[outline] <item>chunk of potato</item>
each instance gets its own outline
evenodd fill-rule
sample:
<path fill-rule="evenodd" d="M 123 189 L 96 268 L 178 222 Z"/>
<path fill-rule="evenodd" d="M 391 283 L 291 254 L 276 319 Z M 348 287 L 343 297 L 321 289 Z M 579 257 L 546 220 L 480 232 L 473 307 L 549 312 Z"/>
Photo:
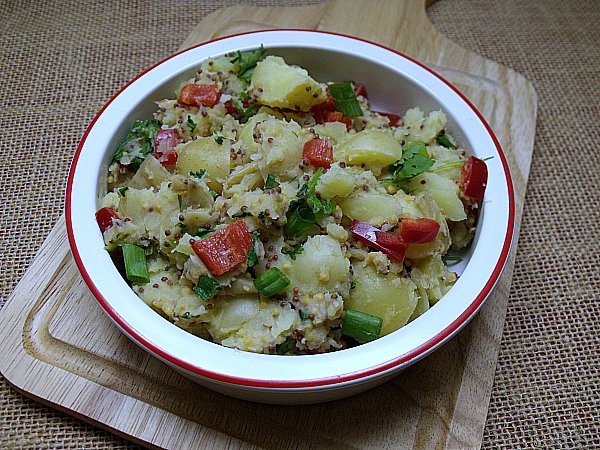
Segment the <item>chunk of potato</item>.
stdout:
<path fill-rule="evenodd" d="M 278 174 L 279 181 L 287 181 L 295 177 L 303 175 L 298 165 L 302 158 L 303 147 L 306 140 L 306 131 L 301 128 L 296 122 L 287 122 L 273 118 L 269 118 L 259 123 L 258 123 L 255 129 L 260 153 L 262 157 L 258 160 L 259 169 L 264 179 L 268 178 L 268 174 Z"/>
<path fill-rule="evenodd" d="M 267 56 L 264 60 L 260 61 L 255 68 L 252 77 L 250 87 L 257 95 L 258 102 L 267 106 L 308 111 L 311 106 L 321 103 L 326 100 L 326 92 L 325 85 L 317 82 L 311 78 L 305 69 L 288 65 L 283 58 L 275 56 Z"/>
<path fill-rule="evenodd" d="M 416 284 L 409 279 L 399 277 L 392 272 L 385 275 L 380 274 L 372 264 L 357 263 L 353 266 L 355 286 L 350 295 L 345 301 L 344 308 L 356 310 L 376 316 L 383 319 L 382 336 L 397 330 L 406 324 L 415 310 L 420 296 Z"/>
<path fill-rule="evenodd" d="M 327 292 L 347 292 L 349 288 L 349 275 L 350 265 L 349 260 L 341 249 L 339 241 L 327 235 L 318 235 L 309 238 L 304 245 L 304 250 L 297 256 L 295 261 L 291 261 L 293 268 L 294 277 L 302 294 L 313 294 Z M 290 290 L 294 287 L 290 285 Z"/>
<path fill-rule="evenodd" d="M 332 198 L 336 196 L 345 197 L 349 195 L 354 189 L 355 182 L 354 181 L 354 176 L 348 171 L 338 166 L 332 166 L 328 171 L 321 175 L 316 186 L 315 191 L 325 198 Z"/>
<path fill-rule="evenodd" d="M 446 218 L 453 221 L 458 221 L 466 219 L 466 215 L 463 204 L 459 197 L 459 187 L 455 182 L 434 172 L 426 172 L 418 175 L 407 182 L 409 189 L 413 189 L 417 192 L 427 191 L 430 192 L 433 198 Z"/>
<path fill-rule="evenodd" d="M 334 148 L 334 160 L 344 159 L 349 164 L 356 165 L 360 165 L 364 164 L 366 168 L 371 170 L 376 175 L 380 174 L 382 168 L 399 160 L 402 156 L 402 147 L 397 139 L 389 132 L 376 129 L 367 129 L 350 136 Z"/>
<path fill-rule="evenodd" d="M 447 293 L 457 280 L 457 275 L 449 270 L 442 260 L 440 255 L 422 260 L 415 263 L 411 272 L 411 279 L 422 289 L 426 290 L 430 305 L 434 305 L 438 301 Z"/>
<path fill-rule="evenodd" d="M 343 214 L 351 219 L 359 220 L 378 227 L 387 222 L 396 222 L 398 217 L 402 214 L 402 206 L 394 197 L 387 195 L 383 195 L 376 192 L 364 191 L 355 191 L 338 204 L 342 209 Z"/>
<path fill-rule="evenodd" d="M 225 138 L 220 145 L 214 138 L 215 137 L 202 137 L 177 147 L 178 157 L 176 165 L 176 170 L 180 173 L 187 176 L 191 172 L 197 172 L 202 170 L 206 170 L 205 180 L 209 188 L 220 194 L 223 188 L 223 184 L 230 171 L 230 155 L 231 141 Z"/>

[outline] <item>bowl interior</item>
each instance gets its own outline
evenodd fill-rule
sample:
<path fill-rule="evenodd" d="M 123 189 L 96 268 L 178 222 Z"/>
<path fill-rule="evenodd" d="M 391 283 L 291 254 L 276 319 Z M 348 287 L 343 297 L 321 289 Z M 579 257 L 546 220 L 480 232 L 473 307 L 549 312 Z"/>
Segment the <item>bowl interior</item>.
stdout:
<path fill-rule="evenodd" d="M 137 343 L 160 358 L 190 373 L 213 380 L 247 386 L 275 388 L 305 388 L 351 382 L 384 375 L 423 357 L 457 332 L 478 310 L 500 275 L 510 248 L 514 210 L 508 166 L 496 139 L 482 117 L 456 89 L 423 66 L 395 52 L 361 40 L 328 33 L 286 30 L 244 34 L 213 41 L 175 55 L 137 77 L 106 105 L 89 127 L 74 158 L 67 189 L 67 227 L 73 255 L 90 290 L 114 322 Z M 160 317 L 133 293 L 119 274 L 106 251 L 94 217 L 98 199 L 106 193 L 105 174 L 115 149 L 135 120 L 151 118 L 156 109 L 155 101 L 173 96 L 178 85 L 193 74 L 204 59 L 233 51 L 257 49 L 263 43 L 268 53 L 282 56 L 288 63 L 301 65 L 316 79 L 321 82 L 350 80 L 365 84 L 372 110 L 401 114 L 415 105 L 427 112 L 442 109 L 448 117 L 448 130 L 470 153 L 482 158 L 493 157 L 487 161 L 489 173 L 488 186 L 474 243 L 461 262 L 451 268 L 461 276 L 449 293 L 425 314 L 398 331 L 372 342 L 354 348 L 328 354 L 287 357 L 252 354 L 220 346 L 193 336 Z"/>

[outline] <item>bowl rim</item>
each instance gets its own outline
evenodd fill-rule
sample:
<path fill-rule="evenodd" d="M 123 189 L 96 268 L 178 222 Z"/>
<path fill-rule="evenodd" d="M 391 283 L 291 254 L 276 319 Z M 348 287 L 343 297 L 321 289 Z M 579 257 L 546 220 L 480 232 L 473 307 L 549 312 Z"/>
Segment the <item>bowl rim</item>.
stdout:
<path fill-rule="evenodd" d="M 135 342 L 143 348 L 169 364 L 201 378 L 227 384 L 255 388 L 282 389 L 296 389 L 315 388 L 339 385 L 381 376 L 413 363 L 432 352 L 462 329 L 478 311 L 493 289 L 504 269 L 510 252 L 514 234 L 515 208 L 514 190 L 508 164 L 499 142 L 488 123 L 477 109 L 457 88 L 431 69 L 414 59 L 386 46 L 360 38 L 332 32 L 317 30 L 302 30 L 290 28 L 286 29 L 253 31 L 221 37 L 196 45 L 173 54 L 142 72 L 119 90 L 101 109 L 87 128 L 75 152 L 68 176 L 65 205 L 67 234 L 73 257 L 80 272 L 87 286 L 102 308 L 119 328 Z M 74 204 L 73 187 L 80 157 L 90 133 L 101 117 L 116 99 L 135 82 L 153 70 L 180 55 L 217 42 L 251 36 L 255 38 L 267 34 L 296 35 L 308 33 L 361 42 L 370 46 L 374 46 L 397 55 L 431 74 L 457 94 L 468 107 L 475 114 L 489 136 L 498 154 L 502 170 L 506 182 L 507 200 L 507 226 L 502 242 L 500 255 L 489 277 L 479 292 L 465 310 L 440 332 L 406 352 L 395 356 L 379 364 L 354 371 L 348 371 L 330 376 L 317 376 L 305 378 L 273 379 L 237 376 L 208 369 L 184 360 L 151 340 L 132 325 L 105 297 L 92 278 L 85 265 L 74 229 Z M 274 355 L 255 354 L 225 347 L 202 340 L 209 344 L 217 346 L 225 352 L 232 352 L 253 362 L 278 358 Z M 322 360 L 344 352 L 352 352 L 353 348 L 342 351 L 316 355 L 300 355 L 293 359 L 313 358 Z M 333 46 L 329 44 L 319 47 L 330 51 Z M 396 332 L 372 342 L 381 341 Z M 256 47 L 256 41 L 252 41 L 251 47 Z M 373 343 L 368 343 L 356 348 L 360 348 Z M 298 47 L 305 46 L 299 41 Z M 272 48 L 278 45 L 269 43 Z"/>

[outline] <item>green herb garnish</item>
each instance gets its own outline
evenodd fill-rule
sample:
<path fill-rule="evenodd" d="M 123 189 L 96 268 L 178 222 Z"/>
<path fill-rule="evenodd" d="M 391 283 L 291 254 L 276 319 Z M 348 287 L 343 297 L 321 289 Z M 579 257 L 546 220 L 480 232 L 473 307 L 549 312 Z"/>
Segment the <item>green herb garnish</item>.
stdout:
<path fill-rule="evenodd" d="M 303 252 L 304 248 L 304 247 L 301 246 L 293 250 L 288 251 L 282 250 L 282 253 L 288 255 L 292 260 L 296 260 L 296 256 Z"/>
<path fill-rule="evenodd" d="M 194 132 L 197 126 L 197 125 L 192 119 L 190 115 L 188 115 L 187 122 L 188 127 L 189 127 L 191 132 Z"/>
<path fill-rule="evenodd" d="M 346 117 L 359 117 L 363 115 L 363 112 L 354 90 L 350 83 L 336 83 L 328 85 L 328 87 L 333 99 L 336 110 L 342 113 Z"/>
<path fill-rule="evenodd" d="M 206 171 L 207 170 L 202 169 L 199 171 L 191 171 L 189 172 L 189 176 L 190 176 L 200 179 L 205 175 Z"/>
<path fill-rule="evenodd" d="M 252 74 L 257 63 L 261 60 L 263 56 L 266 51 L 261 43 L 260 48 L 254 51 L 250 51 L 244 52 L 238 51 L 234 53 L 235 57 L 229 61 L 232 63 L 239 62 L 239 67 L 238 78 L 242 79 L 249 82 L 251 81 Z"/>
<path fill-rule="evenodd" d="M 216 143 L 220 145 L 222 145 L 224 141 L 224 137 L 222 136 L 218 136 L 214 138 Z"/>
<path fill-rule="evenodd" d="M 256 230 L 252 231 L 253 241 L 253 242 L 249 251 L 247 262 L 247 267 L 252 267 L 258 264 L 258 257 L 256 253 L 255 246 L 257 240 L 261 233 L 260 230 Z"/>
<path fill-rule="evenodd" d="M 154 151 L 154 141 L 156 138 L 156 133 L 161 127 L 160 121 L 155 120 L 145 120 L 141 121 L 136 121 L 127 136 L 122 140 L 114 154 L 112 161 L 120 162 L 121 159 L 129 147 L 139 148 L 139 152 L 142 157 L 135 157 L 129 165 L 136 170 L 143 161 L 144 157 Z"/>
<path fill-rule="evenodd" d="M 446 134 L 442 134 L 436 138 L 436 141 L 441 145 L 447 148 L 457 149 L 457 148 L 450 140 Z"/>
<path fill-rule="evenodd" d="M 279 181 L 278 183 L 274 174 L 268 174 L 267 179 L 265 183 L 265 189 L 271 189 L 275 188 L 280 185 Z"/>

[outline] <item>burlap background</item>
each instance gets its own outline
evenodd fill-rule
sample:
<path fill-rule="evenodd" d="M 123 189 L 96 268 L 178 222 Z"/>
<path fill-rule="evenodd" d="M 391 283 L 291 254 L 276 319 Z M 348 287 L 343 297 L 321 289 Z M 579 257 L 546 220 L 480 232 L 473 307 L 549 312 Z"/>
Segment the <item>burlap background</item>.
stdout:
<path fill-rule="evenodd" d="M 596 0 L 563 1 L 475 0 L 438 0 L 427 9 L 434 26 L 457 43 L 521 73 L 533 82 L 539 98 L 537 133 L 507 317 L 482 448 L 600 448 L 600 356 L 600 272 L 598 268 L 600 244 L 599 158 L 600 114 L 600 3 Z M 106 101 L 140 71 L 173 53 L 195 26 L 208 13 L 235 2 L 129 0 L 102 3 L 91 0 L 1 1 L 0 108 L 0 220 L 1 238 L 0 307 L 17 284 L 62 211 L 64 187 L 70 160 L 87 125 Z M 47 408 L 17 393 L 0 377 L 0 448 L 133 448 L 137 446 L 60 412 Z M 319 2 L 247 1 L 258 6 Z"/>

